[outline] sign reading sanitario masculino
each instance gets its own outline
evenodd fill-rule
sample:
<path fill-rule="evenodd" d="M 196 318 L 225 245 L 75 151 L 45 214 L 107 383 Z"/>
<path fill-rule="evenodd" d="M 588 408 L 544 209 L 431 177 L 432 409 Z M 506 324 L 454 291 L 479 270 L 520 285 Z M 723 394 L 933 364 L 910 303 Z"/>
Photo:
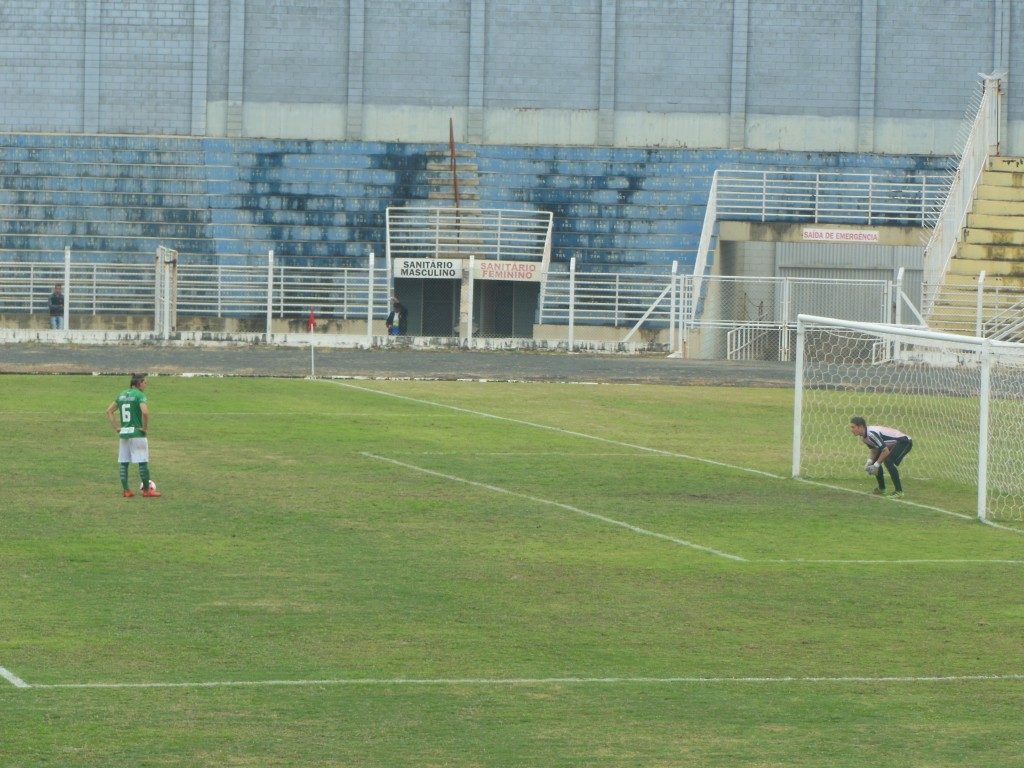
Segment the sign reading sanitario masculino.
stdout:
<path fill-rule="evenodd" d="M 399 278 L 426 278 L 461 279 L 463 261 L 450 259 L 416 258 L 397 258 L 393 260 L 394 277 Z"/>

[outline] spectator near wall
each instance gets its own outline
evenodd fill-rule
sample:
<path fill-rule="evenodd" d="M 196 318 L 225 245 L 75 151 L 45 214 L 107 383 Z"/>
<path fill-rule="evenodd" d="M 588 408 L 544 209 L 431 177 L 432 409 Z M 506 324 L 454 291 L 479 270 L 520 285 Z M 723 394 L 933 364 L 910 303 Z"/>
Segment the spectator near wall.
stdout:
<path fill-rule="evenodd" d="M 62 292 L 62 285 L 56 284 L 49 298 L 50 329 L 61 330 L 63 325 L 65 298 Z"/>

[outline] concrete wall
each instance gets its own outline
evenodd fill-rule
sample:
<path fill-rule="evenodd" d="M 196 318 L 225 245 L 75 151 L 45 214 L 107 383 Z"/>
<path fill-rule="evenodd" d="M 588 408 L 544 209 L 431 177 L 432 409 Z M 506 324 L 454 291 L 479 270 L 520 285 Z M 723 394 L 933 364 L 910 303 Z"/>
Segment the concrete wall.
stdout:
<path fill-rule="evenodd" d="M 981 72 L 1008 71 L 1008 152 L 1024 152 L 1024 0 L 615 0 L 552 3 L 542 0 L 203 0 L 5 0 L 0 9 L 0 130 L 444 142 L 450 115 L 455 117 L 459 141 L 482 144 L 655 146 L 948 155 Z"/>

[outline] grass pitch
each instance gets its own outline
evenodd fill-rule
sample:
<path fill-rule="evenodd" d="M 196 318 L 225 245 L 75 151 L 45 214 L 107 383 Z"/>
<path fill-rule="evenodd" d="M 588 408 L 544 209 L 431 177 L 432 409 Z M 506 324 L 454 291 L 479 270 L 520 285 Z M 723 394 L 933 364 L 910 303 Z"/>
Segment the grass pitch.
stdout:
<path fill-rule="evenodd" d="M 864 765 L 997 766 L 1021 764 L 1024 536 L 937 511 L 970 512 L 971 490 L 907 487 L 909 504 L 865 496 L 872 479 L 857 474 L 863 454 L 851 437 L 851 473 L 830 489 L 788 479 L 792 393 L 780 390 L 566 385 L 151 378 L 151 466 L 163 499 L 119 498 L 115 437 L 102 412 L 125 380 L 99 377 L 1 377 L 0 418 L 4 438 L 0 491 L 0 729 L 2 766 L 489 766 Z"/>

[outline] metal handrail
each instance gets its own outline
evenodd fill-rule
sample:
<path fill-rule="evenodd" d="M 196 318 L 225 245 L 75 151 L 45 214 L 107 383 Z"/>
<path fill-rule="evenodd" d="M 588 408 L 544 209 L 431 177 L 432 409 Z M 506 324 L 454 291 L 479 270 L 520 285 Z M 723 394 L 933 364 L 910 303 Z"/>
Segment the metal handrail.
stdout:
<path fill-rule="evenodd" d="M 922 297 L 922 311 L 926 318 L 930 315 L 940 287 L 960 241 L 976 188 L 990 156 L 999 152 L 999 96 L 1002 86 L 1002 76 L 993 74 L 984 76 L 983 95 L 961 155 L 961 159 L 946 198 L 925 249 Z"/>
<path fill-rule="evenodd" d="M 553 213 L 546 211 L 526 211 L 506 209 L 436 208 L 420 207 L 389 207 L 386 212 L 386 245 L 388 258 L 467 258 L 471 255 L 478 259 L 537 261 L 547 264 L 550 260 Z"/>
<path fill-rule="evenodd" d="M 715 171 L 710 188 L 693 274 L 694 285 L 689 304 L 688 323 L 693 324 L 700 313 L 705 278 L 718 221 L 724 219 L 744 221 L 791 221 L 822 224 L 828 223 L 843 224 L 890 225 L 924 227 L 929 226 L 946 192 L 947 179 L 939 174 L 918 176 L 910 180 L 895 178 L 891 175 L 872 173 L 724 168 Z"/>
<path fill-rule="evenodd" d="M 794 219 L 814 223 L 863 223 L 928 227 L 944 197 L 948 181 L 943 175 L 921 175 L 912 181 L 898 180 L 887 174 L 816 171 L 719 169 L 712 188 L 716 194 L 715 206 L 718 218 L 765 221 Z"/>

